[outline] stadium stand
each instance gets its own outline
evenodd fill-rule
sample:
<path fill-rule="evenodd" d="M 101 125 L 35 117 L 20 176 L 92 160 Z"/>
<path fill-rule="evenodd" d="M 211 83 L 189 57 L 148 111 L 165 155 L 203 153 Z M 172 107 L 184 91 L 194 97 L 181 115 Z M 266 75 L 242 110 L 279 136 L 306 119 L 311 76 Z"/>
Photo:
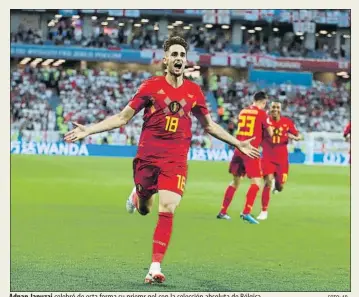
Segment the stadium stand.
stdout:
<path fill-rule="evenodd" d="M 90 12 L 79 10 L 47 10 L 39 12 L 19 10 L 12 13 L 11 46 L 12 55 L 11 66 L 11 118 L 12 130 L 24 135 L 27 140 L 47 140 L 58 141 L 65 132 L 72 128 L 71 122 L 76 121 L 83 124 L 93 123 L 122 109 L 144 79 L 159 73 L 163 41 L 171 34 L 180 34 L 186 39 L 190 46 L 188 57 L 192 70 L 198 74 L 188 78 L 195 80 L 202 87 L 212 114 L 223 127 L 234 133 L 237 124 L 236 116 L 239 110 L 250 102 L 250 96 L 260 89 L 269 93 L 271 99 L 280 99 L 283 104 L 283 114 L 292 118 L 302 132 L 321 131 L 341 132 L 350 117 L 350 15 L 348 10 L 325 11 L 287 10 L 244 10 L 222 11 L 221 19 L 206 15 L 206 11 L 198 10 L 168 11 L 153 16 L 150 11 L 109 11 Z M 90 143 L 106 143 L 137 144 L 142 122 L 141 113 L 134 118 L 131 124 L 120 130 L 86 139 Z M 278 83 L 264 83 L 251 77 L 252 69 L 267 70 L 283 74 Z M 193 146 L 206 146 L 206 137 L 194 118 L 193 133 Z M 283 79 L 286 75 L 299 77 L 308 73 L 309 80 L 302 84 Z M 111 66 L 98 65 L 104 61 L 110 61 Z M 126 63 L 132 63 L 136 66 L 128 68 Z M 266 79 L 272 78 L 268 71 Z"/>
<path fill-rule="evenodd" d="M 276 34 L 264 39 L 259 39 L 255 34 L 249 34 L 240 45 L 231 43 L 231 31 L 227 32 L 220 28 L 207 28 L 199 23 L 192 25 L 188 31 L 178 26 L 171 33 L 178 33 L 185 37 L 185 38 L 190 45 L 190 49 L 202 53 L 213 53 L 217 52 L 263 54 L 270 54 L 275 56 L 288 57 L 303 57 L 319 59 L 350 59 L 350 48 L 346 47 L 342 45 L 338 48 L 331 37 L 318 35 L 315 44 L 315 49 L 311 49 L 306 46 L 303 36 L 297 36 L 292 32 L 283 32 Z M 109 30 L 98 22 L 93 23 L 91 29 L 91 34 L 84 35 L 82 30 L 76 30 L 76 25 L 71 18 L 65 17 L 60 19 L 49 30 L 48 34 L 44 35 L 40 30 L 35 30 L 30 27 L 26 27 L 21 24 L 17 30 L 11 33 L 11 42 L 16 43 L 67 46 L 76 46 L 102 48 L 151 49 L 157 49 L 162 47 L 164 38 L 160 36 L 157 30 L 151 25 L 145 26 L 144 30 L 135 30 L 130 32 L 125 29 L 127 25 L 133 23 L 134 19 L 129 19 L 120 27 L 113 30 Z"/>
<path fill-rule="evenodd" d="M 151 76 L 148 71 L 134 72 L 124 71 L 120 73 L 113 71 L 99 71 L 91 69 L 80 70 L 51 68 L 47 69 L 34 69 L 30 67 L 14 69 L 11 75 L 11 111 L 13 128 L 31 130 L 67 131 L 71 126 L 72 120 L 85 125 L 97 121 L 122 109 L 134 93 L 143 80 Z M 272 99 L 280 99 L 283 103 L 283 114 L 294 119 L 300 131 L 328 131 L 341 132 L 349 119 L 350 109 L 350 83 L 329 85 L 315 81 L 313 87 L 309 88 L 289 84 L 273 85 L 265 89 Z M 236 81 L 227 76 L 216 76 L 217 82 L 217 88 L 210 90 L 209 94 L 215 98 L 218 108 L 212 106 L 213 115 L 217 118 L 224 127 L 231 130 L 236 122 L 236 116 L 239 110 L 250 102 L 251 95 L 260 89 L 257 84 L 251 83 L 243 79 Z M 114 134 L 115 141 L 125 141 L 129 144 L 137 144 L 142 122 L 141 113 L 133 119 L 130 125 Z M 197 123 L 193 127 L 194 137 L 194 144 L 199 139 L 203 132 Z M 222 106 L 224 110 L 222 117 L 218 112 Z"/>

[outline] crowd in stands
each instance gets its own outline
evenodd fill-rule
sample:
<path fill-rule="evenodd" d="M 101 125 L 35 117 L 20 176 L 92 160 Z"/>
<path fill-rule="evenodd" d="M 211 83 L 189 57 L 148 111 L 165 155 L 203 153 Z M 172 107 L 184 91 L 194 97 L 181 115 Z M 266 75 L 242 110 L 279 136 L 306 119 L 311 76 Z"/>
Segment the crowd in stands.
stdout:
<path fill-rule="evenodd" d="M 318 81 L 314 81 L 313 86 L 309 88 L 302 86 L 294 86 L 289 82 L 285 84 L 260 87 L 260 84 L 250 83 L 243 79 L 235 81 L 230 77 L 213 75 L 209 80 L 209 87 L 214 93 L 217 99 L 218 109 L 217 111 L 219 120 L 234 129 L 233 123 L 236 123 L 236 116 L 239 110 L 251 104 L 251 95 L 260 90 L 266 91 L 269 96 L 270 100 L 279 100 L 282 104 L 282 112 L 283 116 L 287 116 L 294 120 L 299 130 L 306 132 L 318 131 L 337 132 L 342 132 L 344 125 L 349 121 L 350 113 L 350 83 L 334 83 L 329 85 Z"/>
<path fill-rule="evenodd" d="M 225 30 L 218 28 L 206 28 L 200 25 L 193 25 L 188 31 L 178 26 L 168 32 L 171 33 L 178 32 L 185 38 L 190 46 L 190 50 L 195 50 L 201 53 L 213 53 L 217 52 L 240 53 L 264 53 L 277 56 L 292 57 L 304 57 L 322 59 L 335 59 L 350 58 L 350 49 L 342 45 L 338 49 L 334 45 L 333 38 L 326 38 L 319 36 L 316 42 L 315 50 L 310 50 L 306 48 L 304 38 L 297 36 L 292 32 L 274 35 L 260 39 L 258 34 L 243 33 L 243 45 L 232 45 L 230 30 Z M 11 33 L 11 42 L 16 43 L 75 46 L 103 48 L 118 48 L 153 49 L 162 48 L 164 37 L 159 35 L 159 31 L 154 29 L 153 25 L 144 25 L 140 28 L 133 27 L 130 31 L 126 26 L 111 28 L 106 28 L 99 23 L 93 24 L 90 36 L 83 35 L 83 30 L 79 21 L 75 22 L 69 18 L 63 18 L 48 29 L 48 34 L 43 34 L 41 30 L 34 30 L 20 25 L 17 31 Z"/>
<path fill-rule="evenodd" d="M 296 58 L 303 57 L 317 59 L 350 59 L 350 49 L 343 45 L 338 48 L 334 46 L 334 38 L 326 38 L 323 36 L 318 36 L 315 45 L 315 50 L 307 48 L 303 36 L 299 37 L 292 32 L 288 32 L 282 36 L 275 36 L 272 38 L 265 39 L 265 41 L 261 43 L 252 36 L 252 37 L 248 39 L 244 47 L 244 50 L 251 53 L 268 53 L 268 54 L 280 57 L 289 57 Z"/>
<path fill-rule="evenodd" d="M 60 136 L 72 128 L 71 122 L 75 121 L 84 124 L 93 123 L 119 111 L 125 106 L 143 80 L 151 76 L 147 71 L 133 72 L 126 71 L 122 72 L 86 69 L 82 70 L 51 68 L 34 68 L 29 66 L 15 69 L 11 73 L 11 126 L 13 130 L 42 131 L 59 131 Z M 311 88 L 300 87 L 289 84 L 268 86 L 264 88 L 268 93 L 271 99 L 279 99 L 282 103 L 283 115 L 288 116 L 294 120 L 299 130 L 303 132 L 314 131 L 320 131 L 341 132 L 348 121 L 350 116 L 350 83 L 328 85 L 315 81 Z M 212 92 L 217 101 L 218 111 L 211 105 L 213 117 L 233 134 L 237 123 L 236 116 L 240 109 L 250 104 L 252 95 L 259 90 L 259 85 L 251 83 L 245 80 L 234 80 L 230 77 L 225 76 L 211 75 L 203 87 L 209 92 Z M 142 111 L 125 127 L 117 131 L 86 139 L 89 143 L 108 143 L 137 144 L 142 124 Z M 208 139 L 204 134 L 198 122 L 194 119 L 193 132 L 193 146 L 209 146 Z"/>
<path fill-rule="evenodd" d="M 54 69 L 44 70 L 46 69 L 34 69 L 29 66 L 24 69 L 16 69 L 11 72 L 11 84 L 10 103 L 12 123 L 12 128 L 16 129 L 37 130 L 35 131 L 46 130 L 54 131 L 56 127 L 56 121 L 55 112 L 52 110 L 50 105 L 57 89 L 56 85 L 60 74 L 58 70 Z"/>

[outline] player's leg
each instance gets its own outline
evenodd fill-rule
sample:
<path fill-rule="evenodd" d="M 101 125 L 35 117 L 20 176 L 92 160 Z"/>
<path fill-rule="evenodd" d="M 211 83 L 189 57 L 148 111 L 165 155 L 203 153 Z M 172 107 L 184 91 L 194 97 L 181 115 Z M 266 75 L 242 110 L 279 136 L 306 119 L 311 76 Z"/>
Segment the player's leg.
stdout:
<path fill-rule="evenodd" d="M 271 188 L 272 193 L 275 194 L 277 193 L 277 191 L 275 187 L 275 180 L 276 174 L 274 174 L 274 177 L 272 181 Z"/>
<path fill-rule="evenodd" d="M 176 207 L 180 204 L 181 197 L 179 194 L 166 190 L 159 190 L 159 208 L 158 219 L 156 227 L 153 236 L 153 242 L 152 263 L 150 267 L 149 271 L 145 279 L 146 283 L 156 282 L 161 283 L 165 281 L 165 277 L 161 270 L 161 264 L 168 248 L 172 233 L 173 221 L 174 214 Z"/>
<path fill-rule="evenodd" d="M 160 170 L 158 167 L 151 164 L 145 161 L 137 159 L 134 159 L 133 164 L 133 172 L 135 185 L 136 185 L 126 203 L 126 208 L 129 213 L 134 213 L 135 209 L 142 215 L 147 215 L 151 210 L 154 198 L 154 195 L 157 191 L 157 187 L 158 177 Z"/>
<path fill-rule="evenodd" d="M 284 177 L 282 175 L 276 174 L 275 179 L 275 188 L 273 192 L 276 193 L 276 192 L 280 192 L 282 191 L 284 187 L 283 188 L 283 183 L 282 181 Z"/>
<path fill-rule="evenodd" d="M 262 159 L 261 165 L 262 165 L 263 172 L 264 178 L 264 186 L 262 192 L 262 208 L 260 213 L 258 217 L 256 218 L 259 220 L 263 220 L 267 219 L 268 215 L 268 213 L 267 209 L 269 204 L 270 198 L 270 194 L 272 186 L 272 184 L 274 180 L 274 173 L 276 169 L 276 168 L 275 164 L 266 159 Z"/>
<path fill-rule="evenodd" d="M 136 192 L 136 185 L 132 190 L 127 200 L 126 201 L 126 210 L 130 213 L 132 214 L 133 213 L 137 210 L 138 198 L 138 196 Z"/>
<path fill-rule="evenodd" d="M 169 172 L 161 172 L 158 180 L 159 206 L 158 221 L 153 236 L 153 240 L 152 263 L 148 273 L 145 278 L 145 282 L 148 283 L 156 282 L 160 283 L 164 282 L 165 278 L 164 274 L 161 271 L 161 264 L 167 250 L 171 238 L 174 215 L 174 213 L 181 200 L 185 186 L 186 178 L 186 169 L 176 171 L 181 173 L 179 174 L 173 174 Z"/>
<path fill-rule="evenodd" d="M 264 186 L 262 192 L 262 208 L 260 213 L 258 217 L 256 218 L 259 220 L 266 220 L 268 217 L 268 208 L 270 199 L 270 195 L 273 179 L 274 181 L 274 175 L 271 173 L 264 176 Z"/>
<path fill-rule="evenodd" d="M 132 191 L 126 202 L 126 208 L 128 212 L 132 214 L 133 213 L 137 210 L 142 215 L 147 215 L 151 211 L 153 203 L 155 196 L 155 194 L 151 195 L 150 198 L 147 196 L 151 194 L 149 194 L 141 195 L 141 198 L 139 198 L 139 194 L 137 193 L 136 186 L 135 186 Z"/>
<path fill-rule="evenodd" d="M 252 224 L 259 224 L 259 222 L 251 215 L 251 211 L 253 206 L 259 190 L 262 185 L 262 178 L 261 159 L 254 159 L 246 158 L 244 163 L 247 175 L 251 180 L 251 184 L 247 192 L 245 205 L 241 217 L 242 219 Z"/>
<path fill-rule="evenodd" d="M 227 211 L 232 201 L 235 194 L 235 193 L 239 187 L 241 179 L 241 176 L 235 175 L 233 175 L 233 179 L 232 181 L 227 188 L 224 194 L 221 210 L 217 216 L 218 219 L 224 219 L 228 220 L 231 219 L 229 215 L 228 216 Z"/>
<path fill-rule="evenodd" d="M 233 177 L 232 181 L 228 186 L 224 194 L 221 210 L 217 216 L 218 219 L 225 219 L 229 220 L 231 218 L 230 217 L 227 213 L 228 208 L 230 205 L 232 201 L 236 191 L 239 187 L 241 178 L 245 173 L 244 167 L 242 159 L 238 156 L 234 155 L 230 163 L 229 168 L 229 173 L 231 173 Z"/>
<path fill-rule="evenodd" d="M 289 164 L 287 163 L 283 164 L 281 164 L 277 166 L 276 170 L 275 179 L 275 190 L 279 192 L 282 192 L 284 188 L 285 183 L 287 182 L 289 169 Z"/>

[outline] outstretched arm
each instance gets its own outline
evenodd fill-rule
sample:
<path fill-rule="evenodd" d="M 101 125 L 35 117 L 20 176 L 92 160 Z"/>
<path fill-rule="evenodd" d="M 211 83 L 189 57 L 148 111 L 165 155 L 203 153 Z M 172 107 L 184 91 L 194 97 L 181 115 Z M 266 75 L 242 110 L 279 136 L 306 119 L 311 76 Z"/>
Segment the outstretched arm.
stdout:
<path fill-rule="evenodd" d="M 297 136 L 290 133 L 288 133 L 288 138 L 296 141 L 299 141 L 304 139 L 302 135 L 298 134 Z"/>
<path fill-rule="evenodd" d="M 207 133 L 218 139 L 231 145 L 236 147 L 245 154 L 253 158 L 255 158 L 260 156 L 259 150 L 251 145 L 250 143 L 254 138 L 249 139 L 245 141 L 240 141 L 223 129 L 221 126 L 214 122 L 209 114 L 205 115 L 197 112 L 196 116 Z"/>
<path fill-rule="evenodd" d="M 135 110 L 131 108 L 128 104 L 121 112 L 115 115 L 111 116 L 107 118 L 102 121 L 90 126 L 86 126 L 75 123 L 76 128 L 66 134 L 65 135 L 65 141 L 70 142 L 74 142 L 84 138 L 90 135 L 102 132 L 111 130 L 117 128 L 119 128 L 125 125 L 132 119 L 135 114 Z"/>

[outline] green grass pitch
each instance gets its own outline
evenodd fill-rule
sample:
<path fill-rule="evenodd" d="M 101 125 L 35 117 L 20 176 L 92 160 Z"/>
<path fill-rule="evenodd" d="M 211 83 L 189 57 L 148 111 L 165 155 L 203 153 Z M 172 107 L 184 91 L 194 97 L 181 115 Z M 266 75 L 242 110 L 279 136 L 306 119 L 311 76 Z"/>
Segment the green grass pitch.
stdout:
<path fill-rule="evenodd" d="M 157 218 L 157 201 L 152 213 L 144 217 L 137 214 L 129 215 L 125 209 L 125 202 L 132 188 L 132 159 L 111 158 L 36 156 L 11 156 L 11 291 L 255 291 L 350 291 L 350 169 L 342 167 L 328 167 L 295 165 L 291 166 L 287 185 L 283 193 L 272 196 L 269 212 L 269 220 L 257 225 L 246 224 L 239 219 L 249 181 L 244 181 L 229 210 L 232 220 L 224 221 L 215 219 L 221 204 L 223 193 L 231 178 L 227 172 L 228 164 L 224 162 L 190 162 L 186 193 L 175 216 L 173 237 L 162 267 L 167 279 L 163 285 L 145 285 L 143 281 L 151 260 L 152 236 Z M 258 215 L 260 208 L 260 196 L 258 196 L 253 214 Z"/>

